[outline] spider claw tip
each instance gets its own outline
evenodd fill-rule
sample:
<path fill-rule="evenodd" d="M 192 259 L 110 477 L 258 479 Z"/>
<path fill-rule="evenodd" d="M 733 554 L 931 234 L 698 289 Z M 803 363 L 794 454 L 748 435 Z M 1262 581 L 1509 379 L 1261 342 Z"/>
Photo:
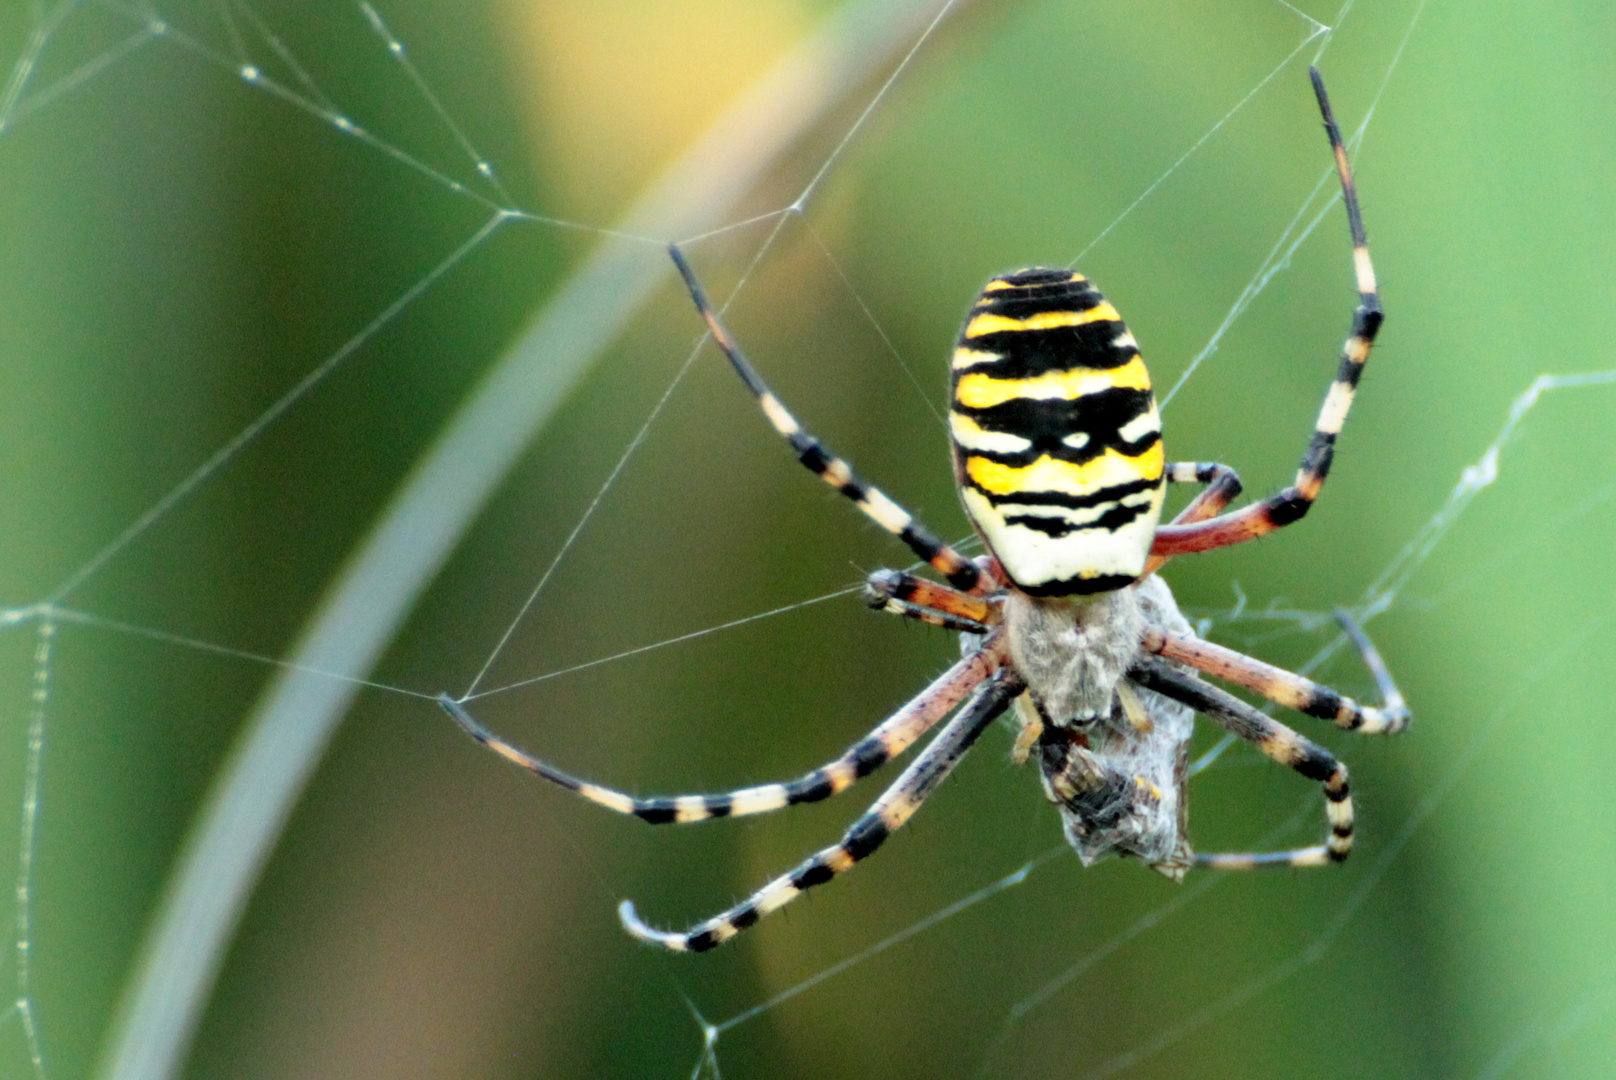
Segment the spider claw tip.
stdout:
<path fill-rule="evenodd" d="M 624 929 L 632 935 L 642 940 L 656 940 L 659 934 L 639 918 L 635 906 L 631 900 L 625 899 L 618 905 L 618 914 Z"/>
<path fill-rule="evenodd" d="M 643 922 L 638 916 L 632 900 L 623 900 L 618 907 L 619 918 L 625 930 L 632 936 L 647 943 L 656 944 L 674 951 L 690 951 L 690 945 L 686 936 L 682 934 L 658 930 Z"/>

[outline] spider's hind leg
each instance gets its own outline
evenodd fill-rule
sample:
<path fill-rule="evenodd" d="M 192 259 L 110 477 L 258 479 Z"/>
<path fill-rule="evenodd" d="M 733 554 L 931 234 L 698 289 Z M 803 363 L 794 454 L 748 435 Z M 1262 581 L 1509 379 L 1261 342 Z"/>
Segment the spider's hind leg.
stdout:
<path fill-rule="evenodd" d="M 788 873 L 774 879 L 743 902 L 685 931 L 660 931 L 640 920 L 633 904 L 625 899 L 618 911 L 626 930 L 637 938 L 676 951 L 705 951 L 725 942 L 812 887 L 826 883 L 878 849 L 892 833 L 903 826 L 958 763 L 979 736 L 1023 688 L 1017 675 L 1003 668 L 983 683 L 974 696 L 874 804 L 847 829 L 841 841 L 820 851 Z"/>
<path fill-rule="evenodd" d="M 1142 686 L 1194 708 L 1234 734 L 1254 744 L 1262 753 L 1323 785 L 1329 829 L 1324 845 L 1276 853 L 1195 855 L 1195 864 L 1218 869 L 1249 869 L 1267 866 L 1313 867 L 1346 860 L 1353 847 L 1354 818 L 1347 770 L 1326 750 L 1230 694 L 1182 672 L 1155 658 L 1144 658 L 1130 670 L 1129 676 Z"/>
<path fill-rule="evenodd" d="M 1378 707 L 1360 705 L 1352 699 L 1304 677 L 1203 639 L 1160 630 L 1148 630 L 1142 639 L 1142 649 L 1185 664 L 1214 677 L 1238 685 L 1303 714 L 1332 722 L 1345 730 L 1371 734 L 1395 734 L 1407 729 L 1411 715 L 1377 650 L 1352 618 L 1339 608 L 1335 614 L 1377 684 L 1382 702 Z"/>
<path fill-rule="evenodd" d="M 509 761 L 602 807 L 655 824 L 683 824 L 715 818 L 765 813 L 801 803 L 819 801 L 842 792 L 904 751 L 934 726 L 1002 665 L 1003 659 L 997 645 L 991 642 L 960 660 L 922 692 L 834 760 L 794 780 L 751 787 L 723 793 L 652 797 L 634 796 L 575 777 L 519 749 L 482 726 L 457 700 L 444 693 L 438 702 L 465 732 Z"/>

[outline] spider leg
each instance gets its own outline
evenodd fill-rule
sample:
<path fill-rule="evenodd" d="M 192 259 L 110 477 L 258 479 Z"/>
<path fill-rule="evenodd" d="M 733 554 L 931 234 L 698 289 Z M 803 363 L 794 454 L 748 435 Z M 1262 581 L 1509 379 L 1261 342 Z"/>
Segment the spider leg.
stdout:
<path fill-rule="evenodd" d="M 1218 463 L 1177 462 L 1169 464 L 1165 471 L 1166 480 L 1171 483 L 1199 483 L 1207 486 L 1169 523 L 1174 526 L 1193 524 L 1220 514 L 1242 492 L 1242 484 L 1234 468 Z M 1157 572 L 1170 558 L 1166 555 L 1152 555 L 1146 563 L 1145 575 Z"/>
<path fill-rule="evenodd" d="M 1234 498 L 1238 497 L 1243 489 L 1238 473 L 1230 466 L 1214 462 L 1175 462 L 1168 465 L 1165 471 L 1165 479 L 1171 483 L 1195 483 L 1207 486 L 1170 523 L 1175 525 L 1195 523 L 1220 514 Z"/>
<path fill-rule="evenodd" d="M 669 246 L 670 254 L 712 336 L 758 402 L 770 423 L 788 440 L 802 464 L 853 501 L 874 522 L 903 541 L 921 559 L 933 567 L 958 590 L 972 591 L 984 582 L 975 564 L 949 546 L 884 493 L 860 480 L 846 461 L 836 456 L 816 438 L 804 430 L 757 373 L 728 332 L 677 244 Z"/>
<path fill-rule="evenodd" d="M 1345 609 L 1336 608 L 1333 613 L 1374 679 L 1382 702 L 1381 711 L 1388 714 L 1400 713 L 1402 717 L 1402 727 L 1406 727 L 1409 720 L 1408 711 L 1404 698 L 1397 688 L 1381 655 L 1358 623 Z"/>
<path fill-rule="evenodd" d="M 1322 846 L 1275 853 L 1196 855 L 1195 864 L 1220 869 L 1247 869 L 1265 866 L 1317 866 L 1345 860 L 1352 850 L 1354 821 L 1347 771 L 1328 751 L 1226 692 L 1179 671 L 1154 658 L 1146 658 L 1129 670 L 1129 677 L 1140 685 L 1191 706 L 1234 734 L 1253 743 L 1262 753 L 1323 785 L 1330 833 Z"/>
<path fill-rule="evenodd" d="M 1154 557 L 1209 550 L 1250 540 L 1302 519 L 1319 494 L 1331 466 L 1334 444 L 1352 403 L 1354 394 L 1383 317 L 1351 169 L 1318 69 L 1309 70 L 1341 182 L 1353 248 L 1353 257 L 1359 300 L 1335 380 L 1330 387 L 1293 484 L 1276 495 L 1235 512 L 1193 524 L 1172 524 L 1158 528 L 1152 549 Z"/>
<path fill-rule="evenodd" d="M 867 580 L 863 598 L 870 607 L 964 633 L 985 634 L 998 617 L 997 608 L 980 597 L 956 590 L 903 571 L 884 569 L 872 573 Z"/>
<path fill-rule="evenodd" d="M 1332 722 L 1342 729 L 1375 734 L 1395 734 L 1408 727 L 1410 713 L 1375 647 L 1345 612 L 1337 610 L 1337 616 L 1376 681 L 1383 702 L 1380 707 L 1368 707 L 1304 677 L 1203 639 L 1152 628 L 1144 633 L 1141 644 L 1145 650 L 1188 665 L 1204 673 L 1245 688 L 1306 715 Z"/>
<path fill-rule="evenodd" d="M 827 882 L 879 848 L 891 833 L 900 828 L 948 775 L 978 737 L 1023 688 L 1019 678 L 1008 669 L 1000 669 L 873 805 L 848 828 L 840 842 L 819 852 L 788 873 L 772 881 L 743 902 L 683 932 L 658 931 L 640 920 L 631 901 L 623 901 L 618 911 L 624 926 L 634 937 L 677 951 L 701 952 L 720 945 L 811 887 Z"/>
<path fill-rule="evenodd" d="M 761 785 L 720 794 L 698 794 L 669 797 L 636 797 L 576 778 L 520 750 L 488 731 L 451 697 L 440 694 L 439 703 L 467 733 L 508 760 L 599 805 L 653 824 L 680 823 L 769 812 L 796 804 L 822 800 L 843 791 L 908 748 L 967 697 L 970 692 L 1004 663 L 998 642 L 991 642 L 953 665 L 921 693 L 833 761 L 790 782 Z"/>

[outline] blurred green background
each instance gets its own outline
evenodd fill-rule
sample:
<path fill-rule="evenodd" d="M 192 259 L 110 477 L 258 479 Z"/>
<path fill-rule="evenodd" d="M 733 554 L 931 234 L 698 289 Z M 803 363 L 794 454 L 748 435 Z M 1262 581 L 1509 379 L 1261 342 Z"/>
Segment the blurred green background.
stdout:
<path fill-rule="evenodd" d="M 1342 869 L 1171 884 L 1135 865 L 1054 858 L 1012 887 L 722 1033 L 716 1059 L 725 1076 L 1607 1076 L 1616 1057 L 1616 765 L 1612 387 L 1548 393 L 1501 452 L 1498 474 L 1370 628 L 1416 712 L 1416 729 L 1394 742 L 1349 738 L 1299 720 L 1353 768 L 1361 847 Z M 621 934 L 613 907 L 626 896 L 659 925 L 701 919 L 832 840 L 879 788 L 769 818 L 654 831 L 545 788 L 472 745 L 421 694 L 466 688 L 686 357 L 699 326 L 671 276 L 538 440 L 426 596 L 321 762 L 246 910 L 184 1071 L 194 1077 L 689 1076 L 701 1060 L 702 1030 L 772 998 L 1021 867 L 1060 842 L 1057 819 L 997 729 L 881 855 L 715 954 L 666 958 Z M 0 131 L 0 605 L 37 602 L 427 273 L 487 218 L 485 207 L 233 74 L 244 58 L 443 173 L 469 179 L 468 161 L 354 6 L 157 4 L 170 33 L 140 39 L 143 6 L 64 9 L 25 88 L 62 87 Z M 947 536 L 965 535 L 945 459 L 943 358 L 982 279 L 1007 267 L 1080 262 L 1129 320 L 1163 389 L 1207 343 L 1329 163 L 1305 77 L 1307 23 L 1272 0 L 1044 0 L 973 5 L 942 25 L 745 281 L 729 319 L 759 366 L 809 426 Z M 1321 505 L 1301 526 L 1245 548 L 1175 561 L 1167 574 L 1183 605 L 1226 643 L 1295 667 L 1332 641 L 1328 609 L 1360 602 L 1498 434 L 1514 399 L 1539 375 L 1615 368 L 1616 10 L 1606 3 L 1359 1 L 1321 61 L 1343 126 L 1356 130 L 1407 36 L 1356 163 L 1388 319 Z M 374 333 L 319 386 L 71 593 L 68 607 L 128 626 L 61 624 L 50 660 L 26 995 L 50 1080 L 91 1076 L 135 952 L 193 816 L 273 667 L 244 655 L 284 657 L 331 579 L 453 409 L 599 239 L 591 229 L 512 221 Z M 835 9 L 803 0 L 438 4 L 400 0 L 381 9 L 451 117 L 499 170 L 521 209 L 605 228 L 720 111 Z M 488 675 L 501 686 L 828 595 L 906 554 L 791 462 L 711 349 L 697 361 Z M 579 774 L 644 793 L 715 790 L 792 776 L 838 752 L 950 661 L 952 636 L 874 615 L 844 596 L 489 698 L 478 713 L 510 738 Z M 1166 409 L 1169 456 L 1232 463 L 1258 495 L 1287 482 L 1333 368 L 1353 300 L 1345 224 L 1334 209 Z M 1192 784 L 1193 838 L 1206 850 L 1312 842 L 1323 818 L 1311 786 L 1237 748 Z M 38 624 L 22 619 L 0 636 L 0 865 L 15 866 Z M 730 221 L 790 204 L 876 92 L 871 82 L 794 148 Z M 691 245 L 711 289 L 728 296 L 775 223 L 768 220 Z M 0 61 L 26 57 L 41 12 L 17 2 L 0 14 Z M 17 1011 L 0 1026 L 0 1076 L 32 1075 Z M 1370 696 L 1368 677 L 1344 654 L 1319 673 L 1347 693 Z M 1259 86 L 1187 164 L 1172 163 Z"/>

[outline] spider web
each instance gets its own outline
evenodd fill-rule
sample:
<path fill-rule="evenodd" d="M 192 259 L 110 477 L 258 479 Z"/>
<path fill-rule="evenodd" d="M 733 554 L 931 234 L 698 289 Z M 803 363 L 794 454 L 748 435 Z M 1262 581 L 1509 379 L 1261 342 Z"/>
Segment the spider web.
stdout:
<path fill-rule="evenodd" d="M 1600 8 L 1538 21 L 1419 0 L 1352 0 L 1321 12 L 1274 0 L 1208 6 L 1142 3 L 546 6 L 506 10 L 87 1 L 20 5 L 1 22 L 0 159 L 6 183 L 8 491 L 4 772 L 17 867 L 0 1057 L 6 1075 L 1017 1075 L 1602 1075 L 1615 1049 L 1609 708 L 1612 359 L 1605 344 L 1609 150 L 1597 141 Z M 950 636 L 862 614 L 847 595 L 895 546 L 793 466 L 698 332 L 660 247 L 682 239 L 758 366 L 813 429 L 936 527 L 964 535 L 942 459 L 940 352 L 985 274 L 1028 262 L 1080 262 L 1125 312 L 1157 374 L 1172 454 L 1234 464 L 1257 493 L 1287 480 L 1331 372 L 1351 301 L 1347 243 L 1303 73 L 1318 58 L 1353 144 L 1390 318 L 1321 506 L 1297 530 L 1168 568 L 1181 602 L 1216 639 L 1369 696 L 1329 614 L 1344 604 L 1366 621 L 1416 710 L 1416 732 L 1394 742 L 1324 737 L 1354 771 L 1362 847 L 1339 872 L 1162 881 L 1127 863 L 1078 869 L 1032 779 L 991 735 L 889 850 L 715 954 L 692 960 L 638 948 L 615 925 L 617 899 L 668 925 L 702 918 L 827 842 L 880 788 L 759 820 L 655 831 L 567 800 L 471 748 L 429 703 L 439 689 L 476 690 L 480 717 L 572 771 L 643 792 L 717 790 L 793 775 L 841 749 L 949 660 Z M 1317 793 L 1249 752 L 1208 740 L 1191 796 L 1198 847 L 1238 849 L 1308 843 L 1322 825 Z"/>

